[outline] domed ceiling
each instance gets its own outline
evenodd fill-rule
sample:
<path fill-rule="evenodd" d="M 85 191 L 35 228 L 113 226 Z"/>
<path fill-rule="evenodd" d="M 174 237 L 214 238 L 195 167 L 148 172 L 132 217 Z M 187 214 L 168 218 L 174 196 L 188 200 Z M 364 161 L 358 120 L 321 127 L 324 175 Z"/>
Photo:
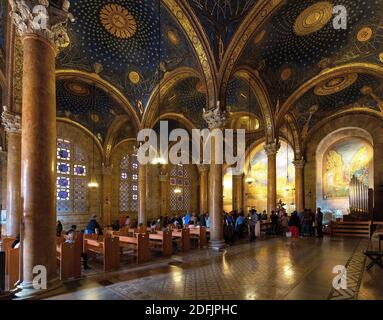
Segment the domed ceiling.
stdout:
<path fill-rule="evenodd" d="M 213 51 L 216 61 L 219 64 L 225 51 L 238 27 L 250 10 L 259 0 L 187 0 L 194 11 L 194 12 L 199 19 L 209 39 L 212 51 Z"/>
<path fill-rule="evenodd" d="M 136 1 L 132 0 L 77 0 L 72 3 L 70 11 L 76 19 L 74 23 L 69 25 L 70 47 L 60 51 L 57 64 L 57 69 L 74 69 L 97 74 L 110 83 L 126 96 L 138 114 L 142 114 L 151 93 L 164 74 L 182 66 L 187 67 L 198 68 L 193 49 L 190 45 L 182 29 L 163 5 L 157 0 Z"/>
<path fill-rule="evenodd" d="M 269 93 L 274 105 L 281 104 L 301 85 L 325 69 L 349 63 L 366 62 L 383 65 L 383 0 L 364 1 L 346 0 L 333 1 L 301 0 L 289 0 L 282 5 L 253 37 L 237 62 L 238 66 L 247 65 L 258 71 L 268 88 Z M 351 89 L 337 95 L 324 98 L 315 94 L 307 95 L 301 104 L 308 108 L 314 104 L 322 106 L 326 104 L 326 110 L 337 107 L 333 103 L 337 100 L 337 106 L 354 102 L 361 98 L 359 87 L 369 83 L 376 86 L 378 81 L 362 75 Z M 335 4 L 345 6 L 348 14 L 346 30 L 333 28 L 333 8 Z M 343 88 L 347 89 L 349 85 Z"/>
<path fill-rule="evenodd" d="M 126 115 L 125 110 L 105 92 L 93 85 L 91 85 L 80 80 L 57 80 L 57 116 L 70 119 L 84 126 L 102 141 L 104 141 L 106 137 L 109 128 L 116 116 L 122 115 Z"/>

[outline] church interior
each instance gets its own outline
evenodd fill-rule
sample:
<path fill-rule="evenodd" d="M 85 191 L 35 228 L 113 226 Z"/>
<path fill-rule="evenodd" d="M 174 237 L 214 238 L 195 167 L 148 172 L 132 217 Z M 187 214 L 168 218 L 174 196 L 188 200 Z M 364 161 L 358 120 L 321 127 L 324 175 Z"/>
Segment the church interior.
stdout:
<path fill-rule="evenodd" d="M 383 0 L 29 0 L 0 0 L 0 96 L 2 109 L 0 131 L 0 195 L 1 217 L 0 264 L 0 299 L 109 300 L 383 300 L 383 100 Z M 235 137 L 244 132 L 245 145 L 239 175 L 229 163 L 193 161 L 187 164 L 173 163 L 158 154 L 151 163 L 141 163 L 138 156 L 140 131 L 148 129 L 159 135 L 164 122 L 170 130 L 182 129 L 190 135 L 194 129 L 223 132 L 232 128 Z"/>

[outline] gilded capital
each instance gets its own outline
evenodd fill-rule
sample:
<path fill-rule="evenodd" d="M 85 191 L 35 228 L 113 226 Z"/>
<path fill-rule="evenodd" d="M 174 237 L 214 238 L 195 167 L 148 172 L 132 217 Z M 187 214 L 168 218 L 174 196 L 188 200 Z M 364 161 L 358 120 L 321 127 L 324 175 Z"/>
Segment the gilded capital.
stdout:
<path fill-rule="evenodd" d="M 200 164 L 198 165 L 197 165 L 199 172 L 200 173 L 204 173 L 208 171 L 209 169 L 209 165 L 207 164 Z"/>
<path fill-rule="evenodd" d="M 67 21 L 71 15 L 68 11 L 70 4 L 68 0 L 64 0 L 61 10 L 50 6 L 50 5 L 48 0 L 9 0 L 11 10 L 10 15 L 18 33 L 21 37 L 28 34 L 34 34 L 44 38 L 51 42 L 56 49 L 67 47 L 70 42 L 66 29 L 66 25 Z"/>
<path fill-rule="evenodd" d="M 303 159 L 301 159 L 293 161 L 293 163 L 296 169 L 303 169 L 306 163 L 307 162 Z"/>
<path fill-rule="evenodd" d="M 264 146 L 264 149 L 267 155 L 267 156 L 276 155 L 278 151 L 280 148 L 280 143 L 278 142 L 274 142 L 269 144 L 268 144 Z"/>
<path fill-rule="evenodd" d="M 21 134 L 21 115 L 10 112 L 4 106 L 4 110 L 2 113 L 2 123 L 7 133 L 12 133 Z"/>
<path fill-rule="evenodd" d="M 207 122 L 209 129 L 223 128 L 225 126 L 228 116 L 227 110 L 223 110 L 219 105 L 213 109 L 204 110 L 203 117 L 206 122 Z"/>

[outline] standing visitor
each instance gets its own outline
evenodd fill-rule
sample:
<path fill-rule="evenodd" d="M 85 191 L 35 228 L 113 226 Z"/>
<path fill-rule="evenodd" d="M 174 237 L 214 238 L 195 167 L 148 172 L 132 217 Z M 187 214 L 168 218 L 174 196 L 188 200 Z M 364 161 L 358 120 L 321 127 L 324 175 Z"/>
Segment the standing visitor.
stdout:
<path fill-rule="evenodd" d="M 319 209 L 318 207 L 316 217 L 317 230 L 318 238 L 323 238 L 323 214 L 320 207 Z"/>

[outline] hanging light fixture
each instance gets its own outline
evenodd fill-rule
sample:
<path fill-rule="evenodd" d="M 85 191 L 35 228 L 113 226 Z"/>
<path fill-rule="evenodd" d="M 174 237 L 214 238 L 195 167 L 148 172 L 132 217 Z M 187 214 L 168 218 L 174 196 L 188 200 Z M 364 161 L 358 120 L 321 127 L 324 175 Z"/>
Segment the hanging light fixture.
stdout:
<path fill-rule="evenodd" d="M 161 9 L 160 4 L 161 6 L 161 1 L 159 1 L 158 4 L 158 17 L 159 21 L 158 36 L 158 68 L 157 72 L 158 80 L 158 120 L 160 124 L 161 120 L 160 121 L 161 114 Z M 156 150 L 156 157 L 150 162 L 154 165 L 163 165 L 167 164 L 167 161 L 162 157 L 161 152 L 158 155 L 158 150 Z"/>
<path fill-rule="evenodd" d="M 92 132 L 93 136 L 92 143 L 92 165 L 91 178 L 88 184 L 88 187 L 94 189 L 99 187 L 99 185 L 95 177 L 95 143 L 94 139 L 95 135 L 95 122 L 96 121 L 92 120 Z M 95 111 L 96 97 L 96 87 L 94 84 L 93 88 L 92 107 L 92 114 L 93 116 Z"/>
<path fill-rule="evenodd" d="M 249 186 L 250 185 L 254 183 L 254 179 L 252 175 L 251 158 L 251 152 L 250 150 L 249 155 L 248 170 L 247 175 L 245 179 L 245 184 L 246 182 Z M 251 94 L 250 87 L 250 77 L 249 75 L 248 84 L 248 109 L 249 113 L 248 122 L 248 134 L 250 134 L 250 126 L 251 112 L 250 107 L 251 109 L 250 94 Z"/>
<path fill-rule="evenodd" d="M 177 194 L 181 194 L 182 192 L 182 190 L 178 187 L 174 189 L 174 193 Z"/>

